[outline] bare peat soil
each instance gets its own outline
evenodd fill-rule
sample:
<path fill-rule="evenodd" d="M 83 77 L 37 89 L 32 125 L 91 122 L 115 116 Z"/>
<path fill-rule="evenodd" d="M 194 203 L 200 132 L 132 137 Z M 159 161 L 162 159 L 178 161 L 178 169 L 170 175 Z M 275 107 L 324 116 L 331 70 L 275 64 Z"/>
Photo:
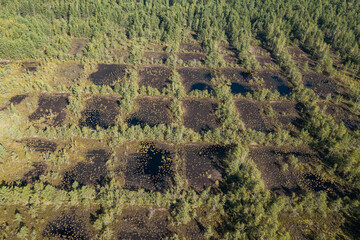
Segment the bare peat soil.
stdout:
<path fill-rule="evenodd" d="M 37 181 L 39 180 L 40 176 L 44 174 L 45 173 L 47 168 L 45 164 L 40 162 L 34 162 L 32 165 L 32 169 L 25 173 L 21 180 L 25 185 L 30 184 L 34 184 L 36 180 Z"/>
<path fill-rule="evenodd" d="M 170 68 L 162 66 L 151 66 L 147 67 L 143 67 L 139 72 L 139 87 L 143 87 L 142 86 L 155 88 L 162 92 L 162 89 L 167 87 L 169 83 L 168 78 L 172 75 L 172 71 Z"/>
<path fill-rule="evenodd" d="M 181 43 L 179 48 L 180 52 L 201 52 L 202 50 L 201 45 L 197 43 Z"/>
<path fill-rule="evenodd" d="M 264 68 L 277 69 L 278 67 L 277 62 L 271 56 L 270 52 L 264 48 L 260 46 L 252 46 L 250 47 L 250 51 L 254 56 L 255 54 L 255 58 L 258 62 L 262 68 Z"/>
<path fill-rule="evenodd" d="M 155 209 L 151 208 L 125 209 L 119 218 L 117 237 L 118 240 L 122 239 L 126 240 L 130 239 L 133 240 L 142 239 L 153 240 L 164 239 L 171 233 L 167 228 L 169 223 L 168 218 L 169 214 L 168 211 L 161 209 Z"/>
<path fill-rule="evenodd" d="M 275 90 L 279 92 L 281 96 L 285 96 L 290 94 L 292 92 L 292 88 L 291 84 L 287 81 L 285 76 L 279 71 L 275 70 L 261 70 L 263 71 L 259 71 L 253 76 L 264 79 L 264 87 L 273 91 L 275 91 Z"/>
<path fill-rule="evenodd" d="M 204 133 L 210 130 L 213 130 L 219 126 L 219 120 L 215 113 L 217 106 L 217 102 L 213 100 L 209 99 L 187 99 L 182 101 L 183 109 L 183 114 L 184 126 L 193 130 L 200 133 Z"/>
<path fill-rule="evenodd" d="M 130 115 L 126 120 L 129 126 L 140 125 L 142 128 L 148 125 L 151 127 L 161 124 L 169 125 L 172 121 L 169 108 L 170 100 L 165 98 L 149 97 L 144 97 L 142 98 L 138 98 L 136 101 L 137 106 L 135 112 Z"/>
<path fill-rule="evenodd" d="M 236 53 L 236 49 L 233 47 L 229 45 L 220 45 L 220 51 L 222 54 L 224 60 L 228 63 L 233 64 L 235 65 L 240 63 L 238 58 L 237 57 Z"/>
<path fill-rule="evenodd" d="M 52 220 L 48 222 L 42 234 L 45 237 L 52 239 L 58 239 L 87 240 L 91 239 L 92 234 L 91 233 L 91 225 L 89 219 L 76 213 L 73 211 L 66 211 L 57 216 Z"/>
<path fill-rule="evenodd" d="M 186 92 L 188 93 L 194 90 L 204 91 L 205 90 L 209 91 L 209 92 L 213 90 L 213 88 L 211 82 L 212 77 L 213 73 L 210 69 L 202 68 L 197 68 L 183 67 L 178 69 L 178 73 L 179 73 L 182 79 L 182 83 Z"/>
<path fill-rule="evenodd" d="M 105 182 L 108 172 L 106 167 L 106 163 L 110 156 L 107 151 L 102 149 L 96 150 L 91 150 L 87 152 L 86 157 L 86 161 L 80 162 L 71 170 L 65 173 L 63 181 L 63 187 L 69 189 L 75 181 L 82 185 L 95 186 L 99 185 L 102 186 Z"/>
<path fill-rule="evenodd" d="M 326 98 L 329 93 L 333 97 L 337 96 L 338 95 L 342 96 L 346 93 L 344 93 L 344 89 L 336 83 L 334 79 L 325 75 L 317 73 L 309 72 L 307 73 L 303 73 L 303 77 L 302 79 L 304 86 L 313 90 L 320 98 L 321 99 L 326 99 Z"/>
<path fill-rule="evenodd" d="M 49 140 L 45 139 L 34 138 L 32 139 L 27 139 L 25 142 L 27 147 L 31 149 L 32 150 L 40 152 L 55 152 L 58 146 L 58 144 L 54 141 Z"/>
<path fill-rule="evenodd" d="M 315 68 L 316 64 L 316 62 L 315 61 L 311 59 L 310 55 L 301 50 L 300 48 L 296 46 L 291 46 L 293 47 L 288 47 L 287 49 L 289 53 L 292 57 L 292 59 L 297 67 L 298 67 L 303 70 L 304 70 L 304 66 L 307 61 L 309 68 Z"/>
<path fill-rule="evenodd" d="M 126 75 L 126 70 L 128 66 L 124 64 L 98 64 L 98 66 L 97 71 L 91 74 L 89 79 L 96 85 L 107 85 L 111 86 L 115 85 L 115 83 L 122 80 Z"/>
<path fill-rule="evenodd" d="M 100 97 L 93 97 L 86 102 L 86 109 L 82 113 L 82 117 L 79 122 L 80 127 L 88 127 L 94 129 L 98 126 L 106 129 L 115 125 L 117 114 L 118 116 L 120 110 L 119 105 L 120 104 L 119 99 L 114 98 Z"/>
<path fill-rule="evenodd" d="M 262 107 L 263 107 L 261 103 L 250 100 L 244 99 L 240 99 L 242 100 L 235 100 L 235 105 L 239 113 L 239 117 L 244 124 L 246 128 L 249 128 L 258 131 L 264 132 L 268 132 L 270 130 L 269 129 L 262 117 Z"/>
<path fill-rule="evenodd" d="M 23 62 L 22 65 L 23 69 L 24 69 L 28 72 L 33 72 L 37 71 L 37 70 L 40 65 L 40 63 L 38 62 Z"/>
<path fill-rule="evenodd" d="M 19 94 L 21 95 L 16 95 L 12 97 L 9 99 L 9 103 L 4 106 L 5 107 L 0 108 L 0 111 L 2 111 L 6 109 L 11 106 L 11 103 L 14 107 L 15 106 L 19 104 L 25 99 L 27 98 L 28 94 Z"/>
<path fill-rule="evenodd" d="M 274 101 L 270 103 L 271 108 L 273 109 L 276 115 L 274 120 L 275 120 L 274 124 L 278 127 L 290 131 L 295 132 L 300 129 L 303 125 L 304 124 L 304 120 L 301 115 L 301 107 L 298 103 L 290 101 Z"/>
<path fill-rule="evenodd" d="M 204 63 L 206 56 L 204 54 L 200 53 L 178 53 L 177 55 L 179 59 L 181 59 L 183 62 L 188 63 L 192 61 L 198 61 Z"/>
<path fill-rule="evenodd" d="M 252 94 L 256 89 L 257 91 L 257 86 L 254 85 L 250 83 L 251 77 L 252 79 L 251 73 L 243 71 L 242 69 L 238 68 L 223 68 L 219 70 L 216 74 L 218 77 L 222 77 L 228 80 L 230 83 L 231 92 L 234 94 L 241 94 L 245 96 L 248 93 Z"/>
<path fill-rule="evenodd" d="M 143 142 L 134 149 L 130 149 L 130 153 L 120 153 L 119 157 L 120 161 L 125 163 L 120 167 L 119 171 L 124 173 L 125 183 L 125 188 L 134 190 L 143 188 L 143 189 L 155 191 L 163 191 L 170 188 L 172 185 L 172 179 L 174 172 L 174 165 L 173 160 L 176 154 L 175 149 L 173 145 L 156 142 Z"/>
<path fill-rule="evenodd" d="M 308 149 L 300 148 L 262 146 L 260 147 L 252 147 L 250 151 L 250 155 L 254 161 L 261 173 L 261 176 L 266 188 L 275 194 L 291 196 L 294 193 L 300 193 L 303 191 L 314 191 L 312 192 L 324 191 L 328 193 L 330 197 L 343 195 L 343 191 L 338 184 L 332 182 L 318 175 L 311 170 L 314 168 L 312 164 L 317 163 L 319 158 L 317 154 Z M 301 164 L 311 166 L 310 168 L 298 169 Z M 296 157 L 296 161 L 292 160 Z M 287 164 L 287 168 L 283 166 Z"/>
<path fill-rule="evenodd" d="M 57 126 L 61 125 L 64 121 L 66 117 L 66 107 L 69 103 L 68 95 L 62 94 L 43 94 L 39 96 L 38 103 L 38 107 L 29 117 L 29 121 L 33 121 L 44 120 L 41 122 L 47 124 L 45 125 Z"/>
<path fill-rule="evenodd" d="M 188 181 L 189 186 L 198 192 L 202 191 L 208 187 L 213 187 L 216 181 L 222 181 L 222 161 L 227 157 L 231 150 L 231 146 L 212 145 L 196 144 L 190 144 L 182 146 L 181 152 L 182 158 L 185 159 L 185 174 Z"/>

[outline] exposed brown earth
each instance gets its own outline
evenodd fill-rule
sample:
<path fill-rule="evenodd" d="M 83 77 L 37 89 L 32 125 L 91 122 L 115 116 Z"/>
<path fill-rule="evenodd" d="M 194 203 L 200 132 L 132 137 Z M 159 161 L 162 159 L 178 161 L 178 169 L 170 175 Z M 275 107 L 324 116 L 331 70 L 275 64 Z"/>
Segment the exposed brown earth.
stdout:
<path fill-rule="evenodd" d="M 210 91 L 214 88 L 212 88 L 211 80 L 213 76 L 214 73 L 209 69 L 203 68 L 196 68 L 184 67 L 177 70 L 180 75 L 182 79 L 182 81 L 185 91 L 189 93 L 190 92 L 196 90 L 203 91 L 205 90 Z"/>
<path fill-rule="evenodd" d="M 178 53 L 177 55 L 179 59 L 181 59 L 183 62 L 188 63 L 192 61 L 195 61 L 204 62 L 206 57 L 204 54 L 200 53 Z"/>
<path fill-rule="evenodd" d="M 57 126 L 62 124 L 66 117 L 66 107 L 69 103 L 68 95 L 62 94 L 43 94 L 39 96 L 38 103 L 38 108 L 29 116 L 29 120 L 33 121 L 37 121 L 41 120 L 41 123 L 45 123 L 47 125 Z"/>
<path fill-rule="evenodd" d="M 201 45 L 197 43 L 181 43 L 180 46 L 180 51 L 183 52 L 201 52 L 202 50 Z"/>
<path fill-rule="evenodd" d="M 172 73 L 172 71 L 170 68 L 161 66 L 153 66 L 149 67 L 143 67 L 139 72 L 139 78 L 140 78 L 139 82 L 139 86 L 142 87 L 142 86 L 155 88 L 159 90 L 160 92 L 165 88 L 168 86 L 169 82 L 168 80 Z"/>
<path fill-rule="evenodd" d="M 303 77 L 302 79 L 304 86 L 309 88 L 313 90 L 321 99 L 325 99 L 329 93 L 333 97 L 339 95 L 344 95 L 344 89 L 336 83 L 336 81 L 330 77 L 317 73 L 307 72 L 309 73 L 303 73 Z"/>
<path fill-rule="evenodd" d="M 222 181 L 222 171 L 221 167 L 223 163 L 222 162 L 227 156 L 231 150 L 231 146 L 212 145 L 196 144 L 190 144 L 182 146 L 181 152 L 182 158 L 185 159 L 185 174 L 188 181 L 189 187 L 199 192 L 203 191 L 205 188 L 214 186 L 216 181 Z"/>
<path fill-rule="evenodd" d="M 98 126 L 106 129 L 115 125 L 116 118 L 119 113 L 120 108 L 119 107 L 119 103 L 120 105 L 119 99 L 115 98 L 99 97 L 93 97 L 86 102 L 86 109 L 82 113 L 82 117 L 79 122 L 80 127 L 88 127 L 94 129 Z"/>
<path fill-rule="evenodd" d="M 143 97 L 136 100 L 137 107 L 135 107 L 135 111 L 126 119 L 127 123 L 131 126 L 140 125 L 142 128 L 148 125 L 151 127 L 161 124 L 165 124 L 166 125 L 170 124 L 172 120 L 169 108 L 170 100 L 165 98 Z"/>
<path fill-rule="evenodd" d="M 167 211 L 150 208 L 140 208 L 136 209 L 124 209 L 119 219 L 117 237 L 117 239 L 131 239 L 135 240 L 140 239 L 147 239 L 152 240 L 165 239 L 170 233 L 167 228 L 168 224 L 168 218 L 169 214 Z"/>
<path fill-rule="evenodd" d="M 265 123 L 261 115 L 262 109 L 263 108 L 262 104 L 254 101 L 245 99 L 240 99 L 242 100 L 235 100 L 235 105 L 239 113 L 239 116 L 246 128 L 249 128 L 258 131 L 267 132 L 270 130 L 269 129 Z"/>
<path fill-rule="evenodd" d="M 219 126 L 219 122 L 217 117 L 215 113 L 217 106 L 217 102 L 210 99 L 188 99 L 182 101 L 183 108 L 183 112 L 184 126 L 192 129 L 197 132 L 202 133 L 206 132 L 210 130 L 213 130 Z"/>
<path fill-rule="evenodd" d="M 291 196 L 294 193 L 298 193 L 302 191 L 312 191 L 316 192 L 321 191 L 326 191 L 331 196 L 343 195 L 343 190 L 336 184 L 306 169 L 298 170 L 301 164 L 306 165 L 318 163 L 319 156 L 315 153 L 308 149 L 297 148 L 273 147 L 261 147 L 251 147 L 250 155 L 256 164 L 261 173 L 266 188 L 268 188 L 272 193 Z M 284 168 L 287 163 L 288 168 Z"/>
<path fill-rule="evenodd" d="M 25 70 L 29 72 L 33 72 L 37 71 L 37 70 L 40 65 L 40 63 L 38 62 L 23 62 L 22 65 Z"/>
<path fill-rule="evenodd" d="M 276 115 L 274 117 L 274 124 L 276 127 L 280 127 L 287 130 L 295 132 L 296 131 L 301 128 L 302 125 L 304 120 L 303 119 L 301 115 L 301 109 L 300 105 L 295 102 L 289 101 L 275 101 L 270 103 L 271 108 L 273 109 Z"/>
<path fill-rule="evenodd" d="M 169 189 L 172 185 L 172 179 L 174 172 L 174 165 L 173 160 L 176 154 L 175 149 L 173 145 L 156 142 L 143 142 L 134 149 L 129 149 L 130 152 L 121 152 L 118 158 L 122 163 L 119 170 L 124 176 L 125 183 L 124 187 L 133 190 L 142 188 L 147 190 L 158 191 L 163 191 Z"/>
<path fill-rule="evenodd" d="M 59 216 L 57 216 L 52 220 L 48 222 L 42 234 L 45 237 L 53 239 L 71 239 L 86 240 L 91 239 L 91 227 L 89 219 L 84 216 L 78 215 L 72 211 L 62 212 Z"/>
<path fill-rule="evenodd" d="M 54 141 L 43 139 L 39 139 L 36 138 L 32 139 L 28 139 L 25 141 L 27 147 L 35 151 L 42 152 L 55 152 L 57 148 L 58 144 Z"/>
<path fill-rule="evenodd" d="M 228 80 L 230 85 L 231 91 L 234 94 L 240 94 L 245 95 L 248 93 L 252 94 L 258 87 L 253 84 L 250 82 L 251 78 L 252 78 L 251 73 L 243 71 L 242 69 L 236 68 L 222 68 L 224 69 L 219 69 L 217 73 L 216 74 L 218 77 L 222 77 Z"/>
<path fill-rule="evenodd" d="M 86 157 L 87 160 L 83 162 L 79 162 L 73 169 L 65 173 L 63 181 L 63 187 L 67 188 L 71 188 L 72 185 L 75 181 L 82 185 L 94 186 L 98 185 L 102 186 L 105 182 L 107 176 L 107 172 L 106 163 L 110 157 L 109 153 L 102 149 L 97 150 L 92 150 L 87 152 Z"/>
<path fill-rule="evenodd" d="M 264 88 L 270 89 L 271 91 L 275 91 L 275 90 L 279 92 L 281 96 L 285 96 L 290 94 L 292 92 L 292 88 L 291 84 L 287 81 L 285 76 L 279 71 L 273 70 L 261 70 L 263 71 L 259 71 L 254 74 L 254 77 L 262 78 L 264 81 Z"/>
<path fill-rule="evenodd" d="M 98 70 L 90 75 L 90 80 L 96 85 L 107 85 L 112 86 L 117 82 L 122 80 L 126 75 L 126 70 L 129 66 L 122 64 L 98 64 Z"/>

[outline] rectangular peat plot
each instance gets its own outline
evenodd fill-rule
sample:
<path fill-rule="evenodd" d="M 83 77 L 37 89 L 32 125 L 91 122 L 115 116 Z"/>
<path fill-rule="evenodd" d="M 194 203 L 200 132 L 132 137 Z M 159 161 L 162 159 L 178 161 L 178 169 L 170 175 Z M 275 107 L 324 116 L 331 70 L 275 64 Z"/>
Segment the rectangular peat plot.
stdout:
<path fill-rule="evenodd" d="M 353 113 L 344 106 L 338 105 L 331 103 L 319 103 L 319 106 L 322 111 L 325 115 L 331 115 L 334 120 L 339 125 L 342 121 L 346 127 L 351 131 L 355 131 L 360 129 L 360 116 L 357 115 Z"/>
<path fill-rule="evenodd" d="M 169 108 L 170 100 L 166 98 L 156 97 L 143 97 L 136 100 L 136 106 L 134 112 L 128 116 L 126 120 L 129 126 L 133 126 L 138 125 L 143 128 L 147 125 L 151 127 L 162 124 L 169 125 L 172 121 L 172 117 Z"/>
<path fill-rule="evenodd" d="M 201 45 L 198 43 L 180 43 L 180 44 L 179 48 L 180 52 L 201 52 L 202 50 Z"/>
<path fill-rule="evenodd" d="M 335 79 L 333 79 L 330 77 L 319 73 L 309 72 L 307 73 L 303 73 L 302 81 L 303 81 L 304 86 L 313 90 L 320 98 L 321 99 L 326 99 L 329 94 L 333 97 L 340 95 L 340 96 L 344 96 L 345 92 L 343 88 L 337 84 Z"/>
<path fill-rule="evenodd" d="M 246 128 L 252 129 L 258 131 L 264 132 L 268 132 L 270 130 L 269 129 L 262 117 L 262 110 L 263 106 L 262 103 L 250 100 L 244 99 L 240 99 L 242 100 L 235 100 L 235 105 L 238 111 L 240 119 L 241 119 L 244 124 Z"/>
<path fill-rule="evenodd" d="M 122 239 L 126 240 L 131 239 L 151 239 L 155 240 L 160 239 L 167 239 L 171 233 L 168 229 L 170 213 L 165 209 L 160 209 L 149 207 L 140 207 L 138 208 L 128 208 L 123 210 L 121 215 L 116 219 L 118 220 L 115 226 L 117 239 Z"/>
<path fill-rule="evenodd" d="M 159 142 L 143 142 L 139 144 L 130 144 L 131 147 L 122 147 L 118 152 L 117 158 L 120 165 L 118 171 L 122 176 L 124 183 L 124 188 L 133 190 L 144 189 L 154 191 L 163 191 L 169 189 L 172 185 L 172 181 L 175 169 L 173 160 L 176 155 L 175 147 L 172 145 Z"/>
<path fill-rule="evenodd" d="M 234 94 L 241 94 L 245 96 L 248 93 L 252 94 L 257 88 L 255 85 L 250 82 L 250 81 L 252 77 L 250 72 L 247 72 L 239 68 L 222 68 L 224 69 L 219 69 L 216 74 L 217 77 L 221 77 L 226 79 L 230 85 L 231 91 Z"/>
<path fill-rule="evenodd" d="M 126 76 L 126 70 L 128 66 L 124 64 L 98 64 L 97 69 L 97 71 L 91 74 L 89 78 L 89 79 L 93 84 L 98 85 L 107 85 L 111 86 L 115 85 L 115 83 L 122 79 Z"/>
<path fill-rule="evenodd" d="M 119 104 L 120 106 L 120 99 L 115 98 L 101 97 L 94 97 L 86 101 L 86 108 L 82 113 L 82 117 L 79 122 L 80 127 L 88 127 L 94 129 L 98 128 L 96 126 L 106 129 L 115 126 L 117 117 L 119 113 L 120 109 Z"/>
<path fill-rule="evenodd" d="M 148 59 L 151 64 L 164 64 L 169 57 L 169 53 L 165 52 L 144 52 L 144 54 L 143 56 L 147 59 Z"/>
<path fill-rule="evenodd" d="M 255 73 L 254 76 L 260 79 L 263 79 L 263 87 L 272 91 L 278 91 L 281 96 L 285 96 L 289 95 L 292 91 L 292 87 L 291 85 L 286 78 L 280 71 L 274 70 L 262 70 Z"/>
<path fill-rule="evenodd" d="M 75 181 L 81 185 L 94 186 L 96 187 L 98 185 L 103 186 L 108 175 L 108 171 L 106 166 L 106 162 L 110 159 L 110 154 L 104 149 L 89 150 L 85 156 L 85 161 L 78 162 L 74 167 L 66 172 L 64 176 L 62 184 L 65 189 L 70 189 L 72 185 Z"/>
<path fill-rule="evenodd" d="M 344 190 L 340 185 L 315 173 L 310 169 L 314 169 L 317 164 L 320 164 L 319 156 L 311 150 L 306 148 L 260 146 L 250 148 L 250 154 L 261 174 L 262 179 L 266 188 L 270 190 L 273 194 L 290 196 L 294 193 L 300 193 L 304 191 L 310 191 L 314 192 L 325 191 L 332 197 L 342 195 Z M 304 165 L 311 166 L 310 168 L 304 168 Z"/>
<path fill-rule="evenodd" d="M 38 99 L 38 108 L 29 116 L 29 120 L 36 123 L 36 125 L 58 126 L 62 124 L 65 120 L 67 113 L 66 108 L 69 103 L 69 99 L 67 94 L 41 94 Z M 12 99 L 15 100 L 19 100 L 23 97 L 18 98 L 20 99 Z"/>
<path fill-rule="evenodd" d="M 204 133 L 210 130 L 213 130 L 219 126 L 219 120 L 215 113 L 217 106 L 217 102 L 211 99 L 187 99 L 182 101 L 183 111 L 183 119 L 185 127 L 193 129 L 195 132 Z"/>
<path fill-rule="evenodd" d="M 64 210 L 59 213 L 55 212 L 47 212 L 49 219 L 44 228 L 41 234 L 44 239 L 93 239 L 94 236 L 93 229 L 90 218 L 90 211 L 79 209 L 75 207 L 72 207 L 64 211 Z"/>
<path fill-rule="evenodd" d="M 223 181 L 222 174 L 223 174 L 221 166 L 222 166 L 222 161 L 227 157 L 233 147 L 229 146 L 216 145 L 204 144 L 189 144 L 183 146 L 181 150 L 181 157 L 185 162 L 185 175 L 188 182 L 188 186 L 198 192 L 202 191 L 209 187 L 213 187 L 217 181 Z"/>
<path fill-rule="evenodd" d="M 159 90 L 159 92 L 162 92 L 162 89 L 168 87 L 169 83 L 168 78 L 172 75 L 172 71 L 170 68 L 163 66 L 146 66 L 148 67 L 143 67 L 139 72 L 139 79 L 140 77 L 139 83 L 139 87 L 150 87 L 155 88 Z"/>
<path fill-rule="evenodd" d="M 289 101 L 273 101 L 269 103 L 269 104 L 274 112 L 275 114 L 275 124 L 278 127 L 291 131 L 295 132 L 302 127 L 304 121 L 302 117 L 301 116 L 301 108 L 299 104 L 295 102 Z"/>
<path fill-rule="evenodd" d="M 58 144 L 56 141 L 46 139 L 36 138 L 30 138 L 25 140 L 25 145 L 30 149 L 34 151 L 41 152 L 54 152 L 57 150 Z"/>
<path fill-rule="evenodd" d="M 182 83 L 186 92 L 189 93 L 194 90 L 203 91 L 207 90 L 209 92 L 213 90 L 213 85 L 212 87 L 211 81 L 213 74 L 211 70 L 206 68 L 205 68 L 182 67 L 177 70 L 180 75 L 182 79 Z"/>
<path fill-rule="evenodd" d="M 185 63 L 194 62 L 192 61 L 197 61 L 203 63 L 204 63 L 206 56 L 204 54 L 200 53 L 179 53 L 178 52 L 177 57 Z"/>

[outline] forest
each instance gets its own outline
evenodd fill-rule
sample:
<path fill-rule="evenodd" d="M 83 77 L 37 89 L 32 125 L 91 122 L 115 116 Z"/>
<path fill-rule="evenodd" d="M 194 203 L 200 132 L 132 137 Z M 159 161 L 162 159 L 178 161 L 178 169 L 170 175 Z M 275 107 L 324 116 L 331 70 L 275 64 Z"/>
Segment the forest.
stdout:
<path fill-rule="evenodd" d="M 360 1 L 354 0 L 119 0 L 0 0 L 0 239 L 310 239 L 360 239 Z"/>

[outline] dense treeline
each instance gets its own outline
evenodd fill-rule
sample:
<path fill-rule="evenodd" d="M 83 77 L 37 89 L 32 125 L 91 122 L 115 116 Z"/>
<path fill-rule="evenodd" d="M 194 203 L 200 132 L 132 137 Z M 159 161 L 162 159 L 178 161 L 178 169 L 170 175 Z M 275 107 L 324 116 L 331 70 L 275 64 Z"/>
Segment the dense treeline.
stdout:
<path fill-rule="evenodd" d="M 92 39 L 87 50 L 90 52 L 105 45 L 112 45 L 103 36 L 111 36 L 118 40 L 125 39 L 143 38 L 155 42 L 162 41 L 168 43 L 189 40 L 188 31 L 195 31 L 204 48 L 208 53 L 216 52 L 217 43 L 227 39 L 237 50 L 238 55 L 244 66 L 250 68 L 254 67 L 254 62 L 248 54 L 251 40 L 254 37 L 266 41 L 270 38 L 279 43 L 280 48 L 290 44 L 290 41 L 298 44 L 320 62 L 324 71 L 329 71 L 332 65 L 330 56 L 333 51 L 341 56 L 342 60 L 348 69 L 359 71 L 360 55 L 360 24 L 359 20 L 360 4 L 356 1 L 308 1 L 302 0 L 290 1 L 215 1 L 81 1 L 10 1 L 2 0 L 0 4 L 1 8 L 1 26 L 0 57 L 5 58 L 33 58 L 44 54 L 51 57 L 60 57 L 58 51 L 67 52 L 69 37 L 86 37 Z"/>

